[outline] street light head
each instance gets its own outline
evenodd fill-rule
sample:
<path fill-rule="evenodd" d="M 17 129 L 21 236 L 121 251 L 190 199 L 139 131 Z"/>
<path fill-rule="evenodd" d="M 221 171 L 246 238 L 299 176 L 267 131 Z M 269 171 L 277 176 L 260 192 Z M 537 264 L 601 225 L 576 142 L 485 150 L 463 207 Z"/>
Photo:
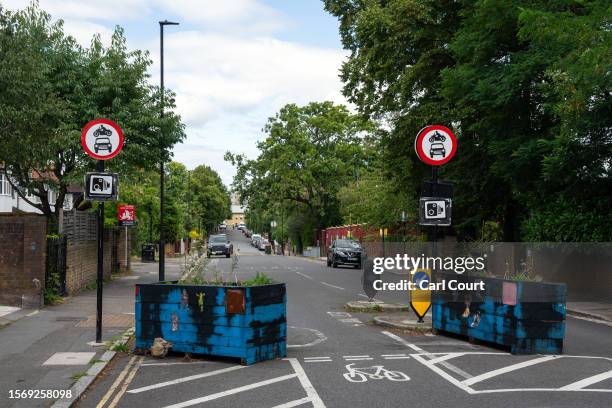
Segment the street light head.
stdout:
<path fill-rule="evenodd" d="M 159 21 L 159 23 L 161 26 L 168 25 L 179 25 L 179 23 L 177 22 L 173 22 L 166 20 L 162 21 Z"/>

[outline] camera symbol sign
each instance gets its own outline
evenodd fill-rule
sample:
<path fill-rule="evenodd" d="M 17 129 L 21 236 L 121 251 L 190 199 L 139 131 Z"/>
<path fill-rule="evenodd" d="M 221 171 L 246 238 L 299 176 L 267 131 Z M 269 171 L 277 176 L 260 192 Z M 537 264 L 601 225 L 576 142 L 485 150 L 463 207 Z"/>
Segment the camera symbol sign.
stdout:
<path fill-rule="evenodd" d="M 419 225 L 430 225 L 447 226 L 451 225 L 451 219 L 452 201 L 450 198 L 436 197 L 420 197 Z"/>
<path fill-rule="evenodd" d="M 435 200 L 431 201 L 425 201 L 425 219 L 442 219 L 446 218 L 446 204 L 444 200 Z"/>
<path fill-rule="evenodd" d="M 445 126 L 437 125 L 432 125 L 426 127 L 419 132 L 415 140 L 415 150 L 421 161 L 433 166 L 438 166 L 446 163 L 452 159 L 456 152 L 457 146 L 457 139 L 451 130 Z"/>

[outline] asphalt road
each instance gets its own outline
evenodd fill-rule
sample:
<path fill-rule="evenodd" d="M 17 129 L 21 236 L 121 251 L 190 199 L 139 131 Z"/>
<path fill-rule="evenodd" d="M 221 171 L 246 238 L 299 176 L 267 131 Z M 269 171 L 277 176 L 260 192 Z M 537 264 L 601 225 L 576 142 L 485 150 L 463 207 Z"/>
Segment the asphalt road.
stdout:
<path fill-rule="evenodd" d="M 342 307 L 348 301 L 362 298 L 360 271 L 347 268 L 331 269 L 320 261 L 294 257 L 266 256 L 248 245 L 241 233 L 230 232 L 235 248 L 239 250 L 239 277 L 251 276 L 260 271 L 287 284 L 289 337 L 288 358 L 243 367 L 232 361 L 193 359 L 187 362 L 182 355 L 171 355 L 162 360 L 128 354 L 118 358 L 86 394 L 78 407 L 278 407 L 308 406 L 325 407 L 612 407 L 612 326 L 568 317 L 564 356 L 513 356 L 501 350 L 444 336 L 412 336 L 391 332 L 370 323 L 371 315 L 348 313 Z M 381 293 L 379 299 L 389 301 L 403 300 L 399 294 Z M 229 271 L 230 259 L 220 258 L 216 262 L 219 268 Z"/>

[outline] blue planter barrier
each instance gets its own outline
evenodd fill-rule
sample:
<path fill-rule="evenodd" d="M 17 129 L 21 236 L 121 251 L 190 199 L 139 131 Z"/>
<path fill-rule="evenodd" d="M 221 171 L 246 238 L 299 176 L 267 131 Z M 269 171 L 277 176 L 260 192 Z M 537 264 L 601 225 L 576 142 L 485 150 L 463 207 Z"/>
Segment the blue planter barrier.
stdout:
<path fill-rule="evenodd" d="M 243 287 L 228 284 L 223 286 L 203 285 L 185 285 L 169 282 L 150 284 L 137 284 L 135 310 L 136 349 L 149 349 L 155 338 L 160 337 L 171 342 L 173 351 L 239 358 L 242 364 L 250 365 L 257 362 L 286 356 L 286 289 L 284 283 L 257 286 Z"/>
<path fill-rule="evenodd" d="M 485 291 L 477 294 L 466 292 L 434 293 L 432 297 L 432 326 L 435 330 L 453 333 L 509 347 L 512 354 L 561 354 L 563 350 L 563 342 L 565 330 L 566 306 L 566 284 L 507 280 L 484 277 L 472 277 L 442 274 L 441 279 L 455 279 L 465 282 L 485 281 Z"/>

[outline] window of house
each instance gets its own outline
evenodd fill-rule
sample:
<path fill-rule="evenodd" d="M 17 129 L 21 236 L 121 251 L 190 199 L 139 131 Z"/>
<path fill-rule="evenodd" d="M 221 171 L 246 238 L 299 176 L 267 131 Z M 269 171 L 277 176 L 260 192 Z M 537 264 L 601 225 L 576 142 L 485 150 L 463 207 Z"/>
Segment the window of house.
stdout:
<path fill-rule="evenodd" d="M 11 187 L 7 177 L 5 174 L 0 174 L 0 195 L 6 196 L 10 196 L 11 194 Z"/>

